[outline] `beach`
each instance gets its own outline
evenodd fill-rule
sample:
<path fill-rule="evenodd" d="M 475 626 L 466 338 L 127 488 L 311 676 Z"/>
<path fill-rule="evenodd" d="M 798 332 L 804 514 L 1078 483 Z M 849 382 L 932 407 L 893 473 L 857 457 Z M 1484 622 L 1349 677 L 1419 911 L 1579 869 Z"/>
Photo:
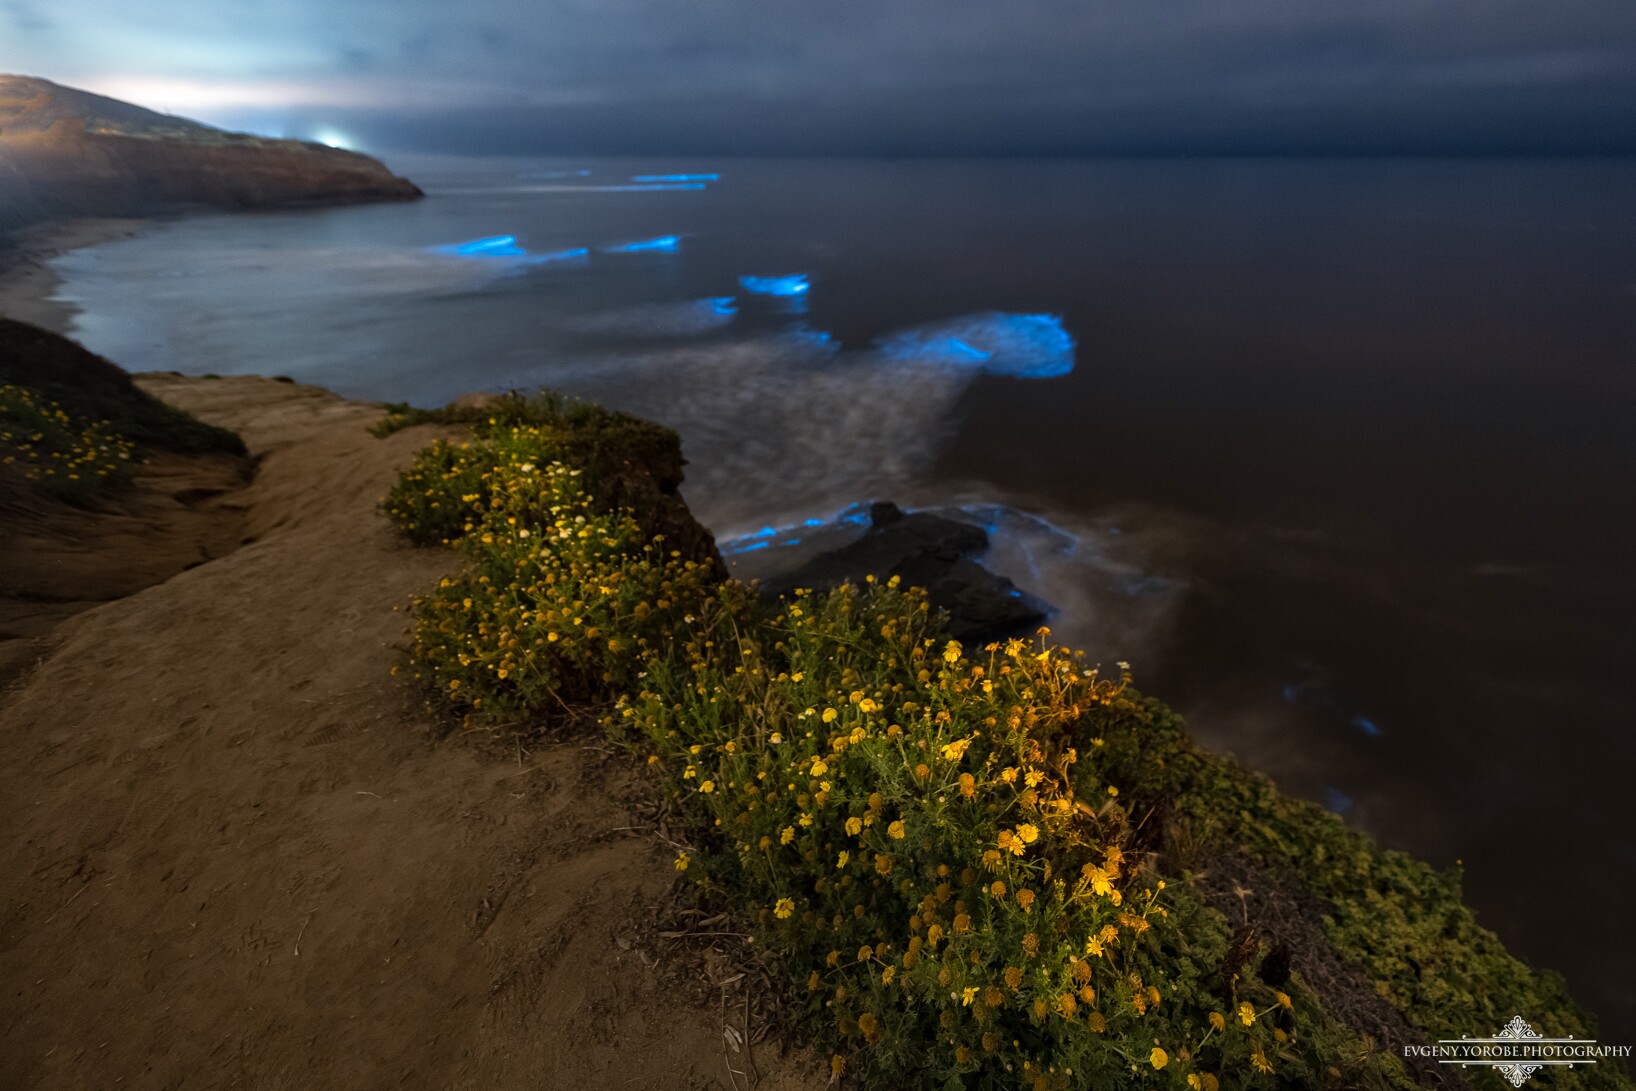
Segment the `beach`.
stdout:
<path fill-rule="evenodd" d="M 51 259 L 67 252 L 130 236 L 140 229 L 144 220 L 91 218 L 46 223 L 23 228 L 8 238 L 0 238 L 0 314 L 66 334 L 73 314 L 72 306 L 51 298 L 61 281 L 46 263 Z"/>

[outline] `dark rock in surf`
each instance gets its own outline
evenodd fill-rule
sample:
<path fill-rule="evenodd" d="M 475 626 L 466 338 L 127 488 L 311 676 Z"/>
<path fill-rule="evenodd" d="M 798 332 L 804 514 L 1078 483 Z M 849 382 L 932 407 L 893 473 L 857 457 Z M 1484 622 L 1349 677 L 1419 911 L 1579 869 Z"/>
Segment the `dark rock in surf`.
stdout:
<path fill-rule="evenodd" d="M 965 643 L 978 644 L 1026 632 L 1046 619 L 1050 606 L 1018 589 L 1010 580 L 989 571 L 973 558 L 989 546 L 988 534 L 980 527 L 923 512 L 905 512 L 892 503 L 875 503 L 870 510 L 871 526 L 862 538 L 843 547 L 820 554 L 798 568 L 763 581 L 762 593 L 769 598 L 783 597 L 799 587 L 823 590 L 847 581 L 859 583 L 870 575 L 881 581 L 897 575 L 904 583 L 926 589 L 932 607 L 948 613 L 951 635 Z"/>

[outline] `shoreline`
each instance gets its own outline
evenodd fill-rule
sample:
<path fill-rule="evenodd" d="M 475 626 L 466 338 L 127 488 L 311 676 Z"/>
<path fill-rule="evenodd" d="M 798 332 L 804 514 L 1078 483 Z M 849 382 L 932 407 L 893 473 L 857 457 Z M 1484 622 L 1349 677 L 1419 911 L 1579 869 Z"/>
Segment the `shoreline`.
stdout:
<path fill-rule="evenodd" d="M 69 337 L 78 308 L 74 304 L 53 298 L 62 281 L 48 262 L 67 253 L 134 235 L 148 221 L 132 218 L 79 218 L 33 224 L 0 239 L 0 316 L 18 319 Z"/>

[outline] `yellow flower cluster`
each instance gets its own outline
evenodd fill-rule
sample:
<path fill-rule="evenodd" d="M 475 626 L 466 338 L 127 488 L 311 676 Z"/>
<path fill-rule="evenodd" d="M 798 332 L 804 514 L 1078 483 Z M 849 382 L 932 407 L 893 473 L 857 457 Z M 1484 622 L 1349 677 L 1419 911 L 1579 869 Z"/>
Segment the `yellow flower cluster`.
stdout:
<path fill-rule="evenodd" d="M 83 495 L 127 478 L 135 446 L 108 422 L 79 419 L 54 401 L 26 387 L 0 383 L 0 473 L 8 469 L 37 486 L 65 496 Z"/>
<path fill-rule="evenodd" d="M 1047 638 L 970 649 L 945 637 L 922 592 L 888 583 L 797 595 L 769 613 L 753 593 L 645 535 L 634 516 L 596 496 L 558 430 L 521 423 L 425 451 L 384 505 L 403 533 L 419 540 L 456 540 L 467 569 L 415 603 L 414 670 L 446 703 L 474 720 L 526 722 L 576 702 L 613 700 L 605 724 L 616 739 L 645 753 L 683 824 L 710 835 L 673 858 L 674 871 L 731 894 L 799 981 L 807 1015 L 838 1046 L 832 1068 L 890 1087 L 1015 1086 L 1051 1091 L 1080 1086 L 1216 1088 L 1274 1078 L 1275 1060 L 1306 1073 L 1290 996 L 1236 980 L 1223 1004 L 1218 969 L 1227 943 L 1223 923 L 1153 872 L 1140 837 L 1151 816 L 1118 792 L 1124 766 L 1151 717 L 1123 671 L 1108 678 Z"/>
<path fill-rule="evenodd" d="M 1193 998 L 1208 994 L 1153 953 L 1181 942 L 1157 877 L 1140 867 L 1130 845 L 1137 821 L 1120 805 L 1099 759 L 1103 735 L 1121 727 L 1138 730 L 1142 708 L 1127 695 L 1128 677 L 1105 678 L 1045 639 L 990 646 L 971 656 L 959 643 L 940 639 L 922 593 L 890 584 L 798 595 L 771 618 L 758 618 L 744 596 L 728 590 L 701 611 L 674 659 L 655 660 L 635 695 L 620 700 L 612 724 L 671 776 L 677 803 L 703 827 L 726 831 L 737 856 L 714 862 L 711 876 L 759 907 L 769 943 L 788 956 L 850 1053 L 894 1086 L 909 1078 L 891 1059 L 914 1054 L 916 1070 L 952 1076 L 1023 1074 L 1023 1087 L 1073 1086 L 1067 1071 L 1122 1072 L 1138 1042 L 1150 1069 L 1212 1086 L 1224 1065 L 1253 1073 L 1251 1035 L 1227 1043 Z M 707 775 L 721 788 L 708 796 L 691 786 Z"/>

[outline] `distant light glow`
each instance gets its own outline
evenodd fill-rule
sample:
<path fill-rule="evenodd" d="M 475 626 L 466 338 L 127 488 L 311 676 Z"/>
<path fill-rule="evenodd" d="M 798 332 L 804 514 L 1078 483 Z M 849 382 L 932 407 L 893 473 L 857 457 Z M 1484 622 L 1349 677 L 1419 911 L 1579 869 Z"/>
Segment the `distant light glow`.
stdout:
<path fill-rule="evenodd" d="M 639 183 L 700 183 L 719 180 L 721 175 L 714 173 L 704 174 L 643 175 L 633 176 L 632 181 Z"/>
<path fill-rule="evenodd" d="M 343 135 L 333 130 L 326 129 L 318 132 L 313 138 L 316 142 L 335 149 L 350 150 L 352 146 L 351 141 Z"/>
<path fill-rule="evenodd" d="M 1351 718 L 1350 726 L 1371 737 L 1378 737 L 1382 734 L 1382 730 L 1376 722 L 1362 715 Z"/>
<path fill-rule="evenodd" d="M 675 252 L 679 249 L 680 237 L 675 235 L 668 235 L 649 239 L 613 245 L 602 248 L 604 253 L 661 252 Z"/>
<path fill-rule="evenodd" d="M 804 295 L 811 289 L 807 273 L 776 276 L 764 276 L 746 275 L 739 278 L 740 285 L 747 291 L 753 294 L 777 297 L 791 297 Z"/>

